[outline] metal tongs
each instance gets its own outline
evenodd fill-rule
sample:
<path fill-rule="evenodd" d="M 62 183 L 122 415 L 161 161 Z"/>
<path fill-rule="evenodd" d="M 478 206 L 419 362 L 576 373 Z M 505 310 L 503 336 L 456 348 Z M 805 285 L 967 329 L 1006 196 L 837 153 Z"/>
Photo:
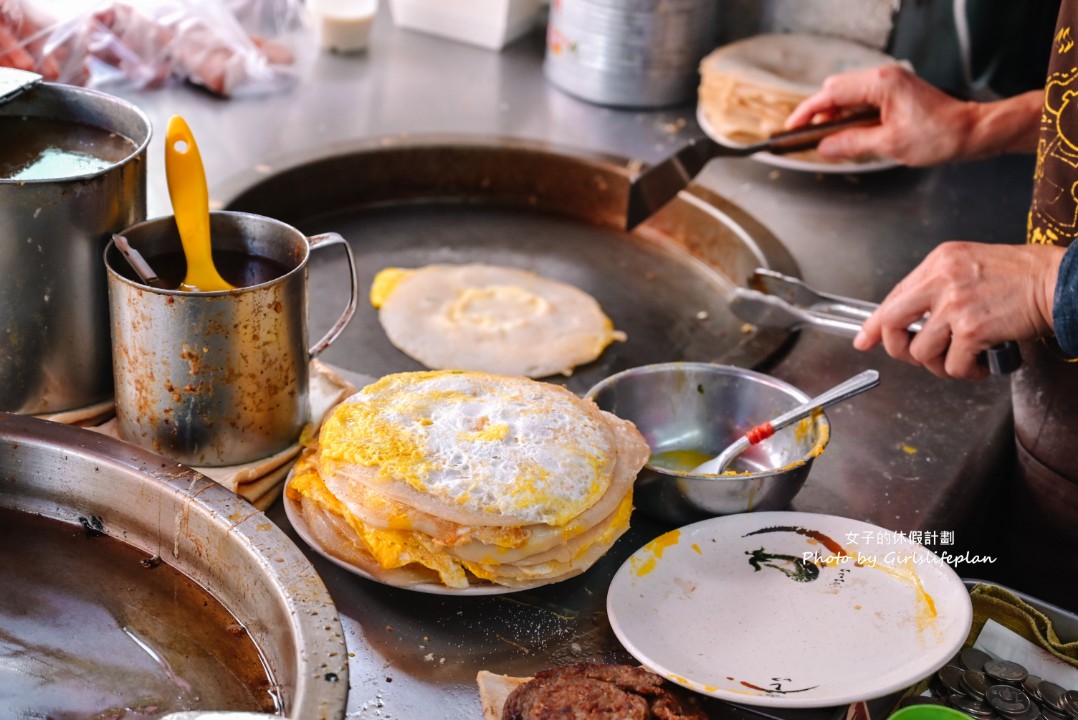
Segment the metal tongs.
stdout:
<path fill-rule="evenodd" d="M 818 292 L 799 280 L 764 268 L 758 268 L 750 278 L 747 288 L 739 287 L 731 294 L 730 309 L 740 318 L 755 325 L 777 327 L 790 330 L 812 327 L 833 334 L 852 337 L 860 330 L 863 323 L 879 305 L 870 302 Z M 1017 343 L 1008 341 L 997 345 L 980 354 L 978 362 L 987 367 L 992 374 L 1008 374 L 1017 369 L 1022 361 Z M 916 321 L 907 328 L 912 333 L 920 331 L 924 324 Z"/>

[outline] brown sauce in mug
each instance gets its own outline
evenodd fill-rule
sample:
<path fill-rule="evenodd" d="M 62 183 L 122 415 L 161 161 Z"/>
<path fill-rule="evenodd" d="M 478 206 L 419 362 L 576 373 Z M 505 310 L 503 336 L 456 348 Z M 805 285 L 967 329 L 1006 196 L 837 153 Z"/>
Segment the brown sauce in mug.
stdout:
<path fill-rule="evenodd" d="M 236 710 L 277 712 L 276 691 L 257 647 L 231 614 L 204 589 L 167 564 L 113 538 L 94 532 L 97 518 L 83 519 L 84 527 L 0 507 L 0 705 L 6 717 L 79 718 L 145 720 L 184 710 Z"/>
<path fill-rule="evenodd" d="M 89 125 L 70 121 L 36 117 L 0 116 L 0 180 L 51 180 L 69 178 L 100 172 L 125 159 L 135 151 L 136 144 L 122 135 Z"/>
<path fill-rule="evenodd" d="M 214 249 L 212 253 L 214 264 L 221 277 L 235 287 L 249 287 L 261 284 L 283 276 L 293 269 L 270 258 L 233 251 Z M 146 258 L 148 263 L 162 281 L 162 287 L 169 289 L 178 289 L 185 276 L 186 270 L 186 260 L 182 250 Z M 128 276 L 135 279 L 133 273 Z"/>

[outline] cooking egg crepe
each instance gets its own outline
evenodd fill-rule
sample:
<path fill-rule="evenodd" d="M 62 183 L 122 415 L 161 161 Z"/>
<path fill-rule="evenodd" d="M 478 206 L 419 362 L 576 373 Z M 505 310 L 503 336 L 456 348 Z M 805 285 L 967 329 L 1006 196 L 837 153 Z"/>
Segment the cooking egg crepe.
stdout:
<path fill-rule="evenodd" d="M 388 584 L 403 586 L 435 582 L 454 589 L 492 583 L 513 588 L 531 587 L 571 577 L 590 567 L 628 527 L 634 479 L 651 452 L 637 428 L 561 387 L 520 377 L 465 371 L 426 371 L 385 376 L 339 405 L 325 420 L 318 437 L 303 453 L 286 488 L 287 501 L 298 511 L 321 549 Z"/>
<path fill-rule="evenodd" d="M 484 264 L 432 265 L 416 269 L 388 268 L 380 271 L 373 283 L 369 298 L 392 345 L 431 369 L 463 369 L 535 378 L 570 373 L 575 366 L 595 360 L 612 341 L 626 339 L 624 333 L 618 332 L 593 297 L 573 286 L 518 269 Z"/>

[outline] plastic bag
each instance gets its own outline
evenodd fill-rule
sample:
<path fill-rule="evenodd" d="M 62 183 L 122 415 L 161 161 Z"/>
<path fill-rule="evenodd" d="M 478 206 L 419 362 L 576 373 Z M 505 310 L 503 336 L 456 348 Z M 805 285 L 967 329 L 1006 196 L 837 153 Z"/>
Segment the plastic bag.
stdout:
<path fill-rule="evenodd" d="M 27 0 L 0 0 L 0 65 L 39 72 L 47 79 L 80 84 L 86 80 L 87 74 L 83 64 L 83 58 L 78 49 L 64 41 L 65 31 L 55 25 L 52 17 L 35 7 Z"/>
<path fill-rule="evenodd" d="M 299 0 L 104 0 L 86 10 L 86 2 L 71 3 L 37 0 L 0 0 L 0 63 L 39 71 L 49 79 L 94 87 L 122 85 L 144 90 L 177 80 L 192 82 L 222 96 L 260 94 L 285 90 L 298 74 L 295 34 L 304 28 L 304 15 Z M 51 17 L 44 12 L 46 7 L 54 13 Z"/>

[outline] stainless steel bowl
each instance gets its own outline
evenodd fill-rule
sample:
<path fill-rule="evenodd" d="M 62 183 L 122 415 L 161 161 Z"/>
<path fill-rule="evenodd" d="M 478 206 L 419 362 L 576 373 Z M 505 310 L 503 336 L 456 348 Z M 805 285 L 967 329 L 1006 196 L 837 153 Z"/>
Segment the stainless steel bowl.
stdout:
<path fill-rule="evenodd" d="M 326 588 L 305 556 L 275 524 L 235 494 L 195 471 L 144 450 L 98 433 L 23 416 L 0 414 L 0 507 L 78 524 L 91 517 L 100 531 L 159 558 L 204 588 L 232 613 L 261 651 L 284 713 L 291 718 L 326 720 L 344 717 L 348 684 L 348 656 L 339 617 Z"/>
<path fill-rule="evenodd" d="M 737 367 L 704 363 L 677 362 L 642 366 L 618 373 L 598 383 L 587 394 L 599 407 L 635 424 L 652 448 L 652 457 L 636 479 L 635 505 L 644 512 L 665 521 L 683 524 L 711 516 L 785 508 L 804 484 L 814 458 L 822 452 L 829 439 L 830 425 L 822 412 L 784 430 L 750 449 L 730 467 L 737 475 L 701 476 L 687 472 L 701 462 L 715 455 L 747 431 L 809 400 L 809 396 L 791 385 L 768 375 Z"/>

